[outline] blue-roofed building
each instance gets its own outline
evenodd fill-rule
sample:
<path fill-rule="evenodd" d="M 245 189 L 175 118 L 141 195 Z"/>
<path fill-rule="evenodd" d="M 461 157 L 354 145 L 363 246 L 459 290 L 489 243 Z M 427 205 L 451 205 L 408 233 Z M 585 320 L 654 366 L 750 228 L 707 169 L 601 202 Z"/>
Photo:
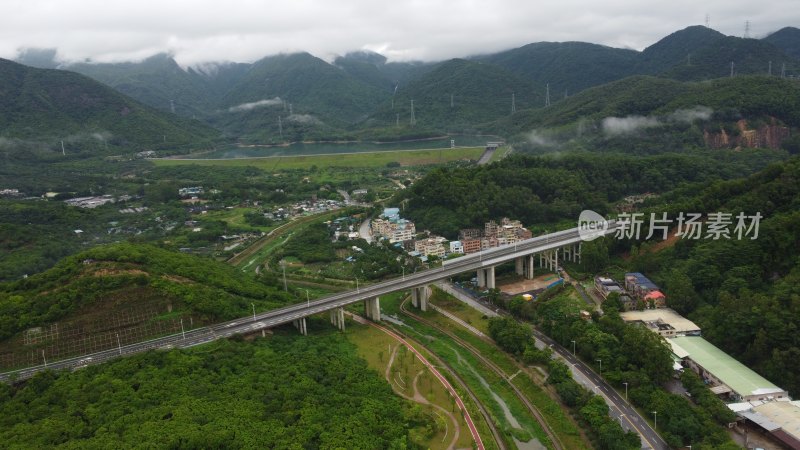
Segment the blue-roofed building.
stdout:
<path fill-rule="evenodd" d="M 636 298 L 643 300 L 651 293 L 655 296 L 661 298 L 661 303 L 663 303 L 663 293 L 661 293 L 659 287 L 641 273 L 635 272 L 625 274 L 625 289 Z"/>
<path fill-rule="evenodd" d="M 400 220 L 400 212 L 399 208 L 385 208 L 383 212 L 382 217 L 390 221 L 396 221 Z"/>

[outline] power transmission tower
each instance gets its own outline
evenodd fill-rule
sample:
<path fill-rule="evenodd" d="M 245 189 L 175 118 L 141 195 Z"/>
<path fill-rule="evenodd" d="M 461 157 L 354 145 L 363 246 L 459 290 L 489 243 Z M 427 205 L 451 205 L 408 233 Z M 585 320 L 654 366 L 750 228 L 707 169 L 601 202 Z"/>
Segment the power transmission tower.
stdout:
<path fill-rule="evenodd" d="M 745 27 L 743 39 L 744 37 L 745 39 L 750 38 L 750 22 L 748 19 L 745 23 Z"/>
<path fill-rule="evenodd" d="M 450 108 L 452 109 L 454 106 L 454 96 L 452 93 L 450 96 Z"/>
<path fill-rule="evenodd" d="M 705 19 L 705 24 L 706 28 L 709 28 L 710 26 L 710 14 L 706 14 Z"/>
<path fill-rule="evenodd" d="M 782 64 L 781 74 L 781 78 L 785 78 L 785 63 Z"/>
<path fill-rule="evenodd" d="M 687 66 L 691 66 L 691 53 L 687 53 Z"/>
<path fill-rule="evenodd" d="M 290 116 L 293 115 L 293 110 L 292 105 L 290 102 L 288 106 L 289 108 L 289 114 Z"/>
<path fill-rule="evenodd" d="M 172 99 L 170 101 L 171 111 L 174 115 L 175 113 L 175 107 L 174 102 Z"/>
<path fill-rule="evenodd" d="M 771 76 L 772 74 L 772 61 L 769 61 L 768 68 L 768 75 Z"/>
<path fill-rule="evenodd" d="M 411 110 L 410 125 L 413 126 L 414 126 L 416 122 L 414 108 L 414 102 L 415 101 L 411 100 Z"/>
<path fill-rule="evenodd" d="M 281 140 L 283 140 L 282 131 L 282 123 L 281 118 L 279 115 L 278 122 L 279 128 L 279 132 Z"/>
<path fill-rule="evenodd" d="M 565 89 L 564 94 L 564 99 L 567 99 L 568 97 L 568 89 Z"/>
<path fill-rule="evenodd" d="M 396 128 L 399 128 L 399 114 L 400 113 L 396 114 Z"/>
<path fill-rule="evenodd" d="M 549 88 L 549 84 L 550 83 L 546 84 L 546 90 L 545 107 L 549 107 L 551 103 L 550 100 L 550 93 Z"/>
<path fill-rule="evenodd" d="M 734 75 L 734 62 L 732 61 L 730 65 L 730 77 L 733 77 Z"/>
<path fill-rule="evenodd" d="M 511 111 L 512 114 L 516 112 L 515 99 L 515 93 L 512 93 Z"/>

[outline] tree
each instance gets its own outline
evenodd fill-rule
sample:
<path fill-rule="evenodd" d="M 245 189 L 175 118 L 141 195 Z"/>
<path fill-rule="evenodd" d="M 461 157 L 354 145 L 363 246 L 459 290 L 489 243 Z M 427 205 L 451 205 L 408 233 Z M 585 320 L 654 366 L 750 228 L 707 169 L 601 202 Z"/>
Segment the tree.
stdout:
<path fill-rule="evenodd" d="M 681 269 L 673 269 L 668 275 L 665 280 L 665 289 L 667 296 L 667 305 L 684 315 L 694 311 L 698 303 L 699 296 L 695 291 L 691 278 Z"/>

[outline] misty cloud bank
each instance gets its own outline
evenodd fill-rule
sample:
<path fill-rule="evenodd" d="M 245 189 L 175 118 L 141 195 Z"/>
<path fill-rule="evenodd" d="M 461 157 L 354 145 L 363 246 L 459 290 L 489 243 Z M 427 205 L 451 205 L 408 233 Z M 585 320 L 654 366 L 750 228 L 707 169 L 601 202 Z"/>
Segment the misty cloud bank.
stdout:
<path fill-rule="evenodd" d="M 322 122 L 314 116 L 307 114 L 294 114 L 287 117 L 287 120 L 293 122 L 297 123 L 310 124 L 321 124 Z"/>
<path fill-rule="evenodd" d="M 265 99 L 254 102 L 249 103 L 245 103 L 229 108 L 228 111 L 232 113 L 237 112 L 249 111 L 254 109 L 268 106 L 272 106 L 283 105 L 283 101 L 280 97 L 276 97 L 272 99 Z"/>
<path fill-rule="evenodd" d="M 645 129 L 663 126 L 674 122 L 691 123 L 698 120 L 706 120 L 710 119 L 713 113 L 713 109 L 703 106 L 697 106 L 689 109 L 679 109 L 666 116 L 640 116 L 636 115 L 624 117 L 608 117 L 603 119 L 601 125 L 603 132 L 610 136 L 615 136 L 631 134 Z"/>

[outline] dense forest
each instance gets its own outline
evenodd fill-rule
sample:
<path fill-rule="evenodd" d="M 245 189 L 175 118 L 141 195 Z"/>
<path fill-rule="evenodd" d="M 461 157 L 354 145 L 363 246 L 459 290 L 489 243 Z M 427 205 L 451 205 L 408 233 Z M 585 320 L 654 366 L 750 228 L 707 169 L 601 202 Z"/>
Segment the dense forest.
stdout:
<path fill-rule="evenodd" d="M 678 190 L 663 197 L 652 207 L 653 211 L 666 211 L 674 218 L 680 211 L 706 213 L 720 211 L 734 214 L 761 215 L 757 239 L 710 239 L 681 239 L 674 245 L 655 252 L 651 242 L 618 243 L 616 248 L 630 249 L 632 267 L 646 273 L 665 287 L 668 304 L 700 325 L 706 338 L 747 365 L 796 396 L 800 391 L 800 342 L 795 331 L 800 325 L 800 261 L 798 254 L 800 243 L 800 160 L 796 157 L 783 163 L 772 165 L 760 172 L 744 179 L 714 182 L 702 190 Z"/>
<path fill-rule="evenodd" d="M 409 429 L 433 419 L 402 401 L 378 374 L 367 369 L 365 362 L 358 357 L 352 344 L 335 335 L 317 335 L 308 339 L 275 335 L 267 339 L 222 341 L 193 350 L 154 351 L 73 372 L 45 372 L 22 384 L 11 387 L 0 383 L 0 439 L 6 448 L 41 448 L 57 446 L 68 448 L 139 448 L 143 445 L 167 448 L 294 448 L 301 449 L 366 448 L 401 449 L 413 446 L 408 437 Z"/>
<path fill-rule="evenodd" d="M 146 288 L 149 296 L 172 298 L 192 311 L 209 319 L 222 320 L 248 315 L 252 305 L 261 310 L 279 307 L 292 300 L 286 293 L 243 274 L 232 266 L 206 258 L 178 253 L 143 244 L 121 243 L 97 247 L 63 259 L 54 268 L 18 281 L 0 284 L 0 339 L 8 337 L 27 328 L 53 322 L 67 317 L 79 308 L 94 304 L 100 306 L 129 290 Z"/>
<path fill-rule="evenodd" d="M 602 155 L 583 153 L 567 153 L 540 157 L 512 156 L 492 165 L 457 169 L 436 169 L 399 195 L 398 202 L 408 200 L 404 214 L 416 221 L 418 229 L 427 229 L 453 239 L 461 228 L 480 227 L 490 219 L 506 216 L 539 226 L 565 221 L 575 222 L 582 209 L 591 209 L 603 214 L 613 211 L 612 205 L 627 195 L 665 192 L 687 184 L 734 178 L 750 172 L 773 157 L 765 153 L 761 162 L 759 153 L 724 155 L 689 154 L 685 155 L 671 154 L 637 157 L 620 154 Z"/>

